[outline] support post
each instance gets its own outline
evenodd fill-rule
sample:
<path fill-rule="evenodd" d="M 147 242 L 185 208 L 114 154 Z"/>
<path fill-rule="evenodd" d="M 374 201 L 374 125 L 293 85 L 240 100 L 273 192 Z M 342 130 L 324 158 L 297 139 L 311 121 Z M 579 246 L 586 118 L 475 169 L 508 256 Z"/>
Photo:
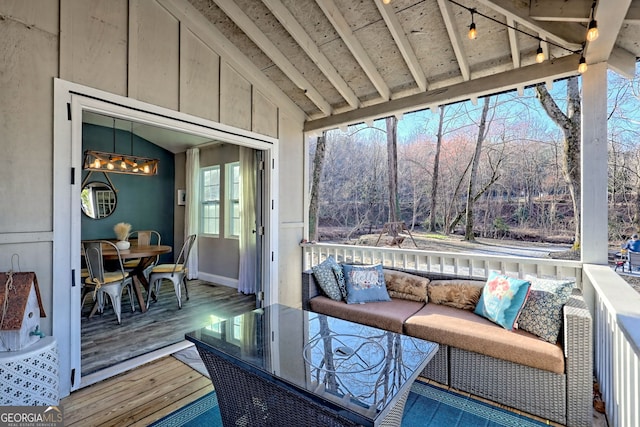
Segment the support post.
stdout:
<path fill-rule="evenodd" d="M 590 64 L 588 69 L 582 76 L 582 121 L 581 125 L 582 137 L 581 162 L 582 200 L 581 217 L 581 258 L 584 263 L 595 264 L 608 264 L 608 199 L 607 195 L 608 177 L 607 110 L 607 64 L 603 62 L 596 64 Z"/>

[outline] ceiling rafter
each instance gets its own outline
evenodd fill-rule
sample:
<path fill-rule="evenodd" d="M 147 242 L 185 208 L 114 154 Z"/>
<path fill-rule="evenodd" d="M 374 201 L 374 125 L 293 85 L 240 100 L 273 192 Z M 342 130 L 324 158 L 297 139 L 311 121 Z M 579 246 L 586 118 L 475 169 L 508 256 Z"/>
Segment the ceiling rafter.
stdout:
<path fill-rule="evenodd" d="M 282 3 L 280 0 L 262 0 L 263 2 L 288 32 L 313 61 L 352 108 L 358 108 L 360 103 L 358 97 L 340 75 L 328 59 L 319 49 L 317 45 L 306 32 L 302 26 Z"/>
<path fill-rule="evenodd" d="M 332 107 L 326 100 L 283 54 L 253 22 L 232 0 L 213 0 L 220 8 L 284 73 L 293 83 L 297 85 L 314 104 L 326 115 L 332 114 Z"/>
<path fill-rule="evenodd" d="M 584 39 L 585 27 L 579 23 L 567 23 L 545 22 L 537 21 L 529 17 L 528 12 L 528 7 L 519 9 L 510 0 L 476 0 L 480 3 L 526 27 L 546 38 L 559 44 L 571 50 L 580 50 Z"/>
<path fill-rule="evenodd" d="M 384 5 L 381 0 L 374 0 L 377 7 L 386 24 L 406 63 L 418 87 L 423 91 L 427 90 L 427 80 L 423 70 L 407 37 L 404 30 L 395 14 L 391 5 Z"/>
<path fill-rule="evenodd" d="M 389 100 L 391 92 L 388 86 L 361 44 L 351 30 L 349 25 L 344 17 L 339 11 L 333 0 L 316 0 L 317 4 L 320 8 L 365 73 L 380 95 L 383 101 Z"/>
<path fill-rule="evenodd" d="M 624 22 L 625 17 L 631 4 L 631 0 L 608 0 L 606 5 L 597 4 L 594 14 L 594 19 L 598 22 L 598 26 L 601 30 L 597 39 L 591 42 L 586 42 L 583 54 L 588 64 L 597 63 L 609 60 L 615 47 L 617 36 Z M 632 78 L 635 73 L 635 62 L 632 69 L 623 66 L 616 70 L 624 75 Z M 621 49 L 617 49 L 616 55 L 622 60 L 626 53 Z M 609 64 L 615 67 L 623 63 L 616 63 L 615 61 Z M 634 56 L 627 52 L 629 58 Z"/>
<path fill-rule="evenodd" d="M 451 7 L 451 3 L 447 0 L 438 0 L 438 5 L 451 43 L 462 75 L 464 81 L 470 80 L 471 76 L 469 64 L 460 38 L 460 34 L 457 30 L 452 18 L 453 15 Z"/>
<path fill-rule="evenodd" d="M 528 86 L 537 83 L 571 76 L 577 74 L 578 59 L 577 55 L 570 55 L 551 61 L 546 61 L 541 64 L 534 64 L 498 74 L 487 76 L 441 88 L 427 91 L 341 114 L 305 122 L 304 131 L 314 131 L 335 128 L 345 124 L 355 124 L 369 120 L 393 115 L 399 112 L 406 112 L 429 108 L 434 106 L 468 100 L 477 100 L 477 98 L 492 94 Z"/>
<path fill-rule="evenodd" d="M 508 35 L 511 52 L 511 55 L 514 68 L 520 68 L 521 64 L 520 52 L 520 48 L 519 43 L 515 29 L 517 24 L 511 17 L 507 17 L 508 31 Z"/>
<path fill-rule="evenodd" d="M 545 0 L 543 1 L 532 1 L 530 8 L 530 17 L 536 20 L 545 21 L 581 22 L 586 24 L 589 20 L 589 13 L 593 0 Z M 628 10 L 625 15 L 624 23 L 636 23 L 640 22 L 640 1 L 636 0 L 631 2 Z"/>

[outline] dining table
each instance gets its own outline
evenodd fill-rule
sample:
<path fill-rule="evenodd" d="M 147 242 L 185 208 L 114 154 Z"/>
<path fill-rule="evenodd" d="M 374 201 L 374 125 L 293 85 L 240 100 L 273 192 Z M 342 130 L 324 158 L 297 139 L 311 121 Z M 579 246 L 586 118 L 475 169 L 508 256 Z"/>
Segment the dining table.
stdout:
<path fill-rule="evenodd" d="M 146 312 L 147 308 L 145 299 L 142 293 L 141 285 L 147 292 L 151 292 L 150 284 L 144 274 L 144 272 L 155 260 L 158 255 L 172 252 L 172 247 L 168 245 L 133 245 L 128 249 L 120 249 L 119 252 L 120 257 L 123 261 L 133 259 L 141 260 L 131 272 L 131 276 L 134 277 L 134 289 L 141 311 Z M 110 247 L 103 249 L 103 258 L 106 260 L 118 260 L 118 251 Z"/>

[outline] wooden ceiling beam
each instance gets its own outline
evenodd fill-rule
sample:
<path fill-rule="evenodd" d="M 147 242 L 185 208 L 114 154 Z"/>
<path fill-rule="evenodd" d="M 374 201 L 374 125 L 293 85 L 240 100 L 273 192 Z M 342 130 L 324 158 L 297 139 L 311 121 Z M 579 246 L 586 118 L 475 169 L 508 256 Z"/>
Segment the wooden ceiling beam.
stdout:
<path fill-rule="evenodd" d="M 438 0 L 438 5 L 451 43 L 462 75 L 464 81 L 468 81 L 471 77 L 469 64 L 461 40 L 461 35 L 457 30 L 452 18 L 453 14 L 451 7 L 451 3 L 447 0 Z"/>
<path fill-rule="evenodd" d="M 590 10 L 593 0 L 532 0 L 530 7 L 530 17 L 535 20 L 544 21 L 577 22 L 588 23 Z M 624 23 L 636 23 L 640 22 L 640 0 L 633 0 L 630 5 L 624 19 Z"/>
<path fill-rule="evenodd" d="M 299 88 L 304 91 L 305 95 L 326 115 L 332 114 L 332 108 L 326 100 L 273 43 L 268 38 L 240 8 L 231 0 L 213 0 L 220 8 L 274 63 Z"/>
<path fill-rule="evenodd" d="M 597 39 L 591 42 L 586 42 L 584 53 L 587 64 L 593 64 L 608 61 L 615 47 L 615 44 L 632 0 L 607 0 L 607 3 L 597 3 L 595 10 L 594 17 L 598 24 L 599 31 L 599 35 Z M 614 60 L 613 67 L 624 63 L 624 51 L 620 48 L 616 54 L 617 58 L 623 60 L 617 65 Z M 635 73 L 635 64 L 632 72 L 625 71 L 624 66 L 619 70 L 623 75 L 627 75 L 631 74 L 631 78 Z"/>
<path fill-rule="evenodd" d="M 524 3 L 516 3 L 510 0 L 477 0 L 478 2 L 511 19 L 523 26 L 542 36 L 546 39 L 554 42 L 571 50 L 577 50 L 581 49 L 584 39 L 585 29 L 583 25 L 579 23 L 563 22 L 565 23 L 536 21 L 529 16 L 529 11 L 528 7 L 518 7 L 516 6 Z"/>
<path fill-rule="evenodd" d="M 384 5 L 381 0 L 375 0 L 375 3 L 403 57 L 418 87 L 424 92 L 427 88 L 427 80 L 423 70 L 407 37 L 393 9 L 393 5 Z"/>
<path fill-rule="evenodd" d="M 291 13 L 282 3 L 280 0 L 262 0 L 263 2 L 288 32 L 313 61 L 341 95 L 352 108 L 358 108 L 360 103 L 358 98 L 328 59 L 319 49 L 317 45 Z"/>
<path fill-rule="evenodd" d="M 353 33 L 349 25 L 344 17 L 339 11 L 333 0 L 316 0 L 316 2 L 354 57 L 380 95 L 383 101 L 389 100 L 391 94 L 390 89 L 365 50 Z"/>
<path fill-rule="evenodd" d="M 177 7 L 174 0 L 156 0 L 165 8 L 181 20 L 189 21 L 189 29 L 208 46 L 220 54 L 221 59 L 232 65 L 235 69 L 243 71 L 255 87 L 266 95 L 273 98 L 275 102 L 295 118 L 308 119 L 308 115 L 296 104 L 271 80 L 239 49 L 233 43 L 196 9 L 190 3 Z"/>
<path fill-rule="evenodd" d="M 516 32 L 517 31 L 512 28 L 516 28 L 517 23 L 510 17 L 507 17 L 507 23 L 509 26 L 508 30 L 508 34 L 511 52 L 512 60 L 514 68 L 520 68 L 521 64 L 520 52 L 520 48 Z"/>
<path fill-rule="evenodd" d="M 336 128 L 343 125 L 351 125 L 393 115 L 397 113 L 405 113 L 429 108 L 433 106 L 453 103 L 511 90 L 550 80 L 576 75 L 579 57 L 578 55 L 569 55 L 564 57 L 538 64 L 534 64 L 505 72 L 468 81 L 442 88 L 420 93 L 402 98 L 328 117 L 307 121 L 304 126 L 304 131 L 315 131 Z"/>

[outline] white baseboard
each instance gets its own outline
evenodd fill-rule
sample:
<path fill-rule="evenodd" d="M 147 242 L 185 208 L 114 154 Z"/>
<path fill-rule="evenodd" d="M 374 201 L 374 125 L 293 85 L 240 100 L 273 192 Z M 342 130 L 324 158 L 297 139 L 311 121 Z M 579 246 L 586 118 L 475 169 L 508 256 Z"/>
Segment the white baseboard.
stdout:
<path fill-rule="evenodd" d="M 238 289 L 238 279 L 235 279 L 203 272 L 198 272 L 198 279 L 222 285 L 233 288 Z"/>

